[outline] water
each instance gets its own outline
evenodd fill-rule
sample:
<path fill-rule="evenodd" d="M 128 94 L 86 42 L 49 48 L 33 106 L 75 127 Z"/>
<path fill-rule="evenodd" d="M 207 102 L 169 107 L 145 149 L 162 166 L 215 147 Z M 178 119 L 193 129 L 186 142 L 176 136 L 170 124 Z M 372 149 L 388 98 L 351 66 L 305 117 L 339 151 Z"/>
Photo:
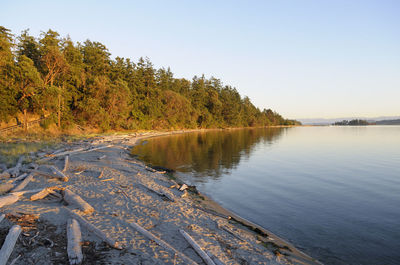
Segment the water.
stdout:
<path fill-rule="evenodd" d="M 308 127 L 228 130 L 193 133 L 150 139 L 147 143 L 136 147 L 133 151 L 142 159 L 152 164 L 176 169 L 182 179 L 197 186 L 200 191 L 208 195 L 226 208 L 260 225 L 291 242 L 297 247 L 326 264 L 400 264 L 400 126 L 370 126 L 366 127 Z"/>

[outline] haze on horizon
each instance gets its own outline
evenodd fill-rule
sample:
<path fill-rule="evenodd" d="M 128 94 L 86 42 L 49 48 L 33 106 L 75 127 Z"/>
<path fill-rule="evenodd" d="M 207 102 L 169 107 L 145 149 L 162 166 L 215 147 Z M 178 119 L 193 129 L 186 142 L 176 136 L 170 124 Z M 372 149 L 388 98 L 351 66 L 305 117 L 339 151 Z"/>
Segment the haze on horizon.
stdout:
<path fill-rule="evenodd" d="M 140 56 L 149 57 L 156 67 L 170 67 L 177 77 L 191 78 L 195 75 L 213 76 L 237 88 L 240 94 L 248 96 L 258 108 L 272 108 L 287 118 L 314 118 L 395 116 L 400 115 L 400 48 L 400 2 L 387 0 L 379 1 L 337 1 L 331 2 L 309 1 L 202 1 L 197 3 L 178 1 L 31 1 L 13 1 L 5 0 L 0 10 L 1 24 L 17 35 L 24 29 L 30 28 L 31 34 L 38 36 L 41 30 L 53 29 L 63 36 L 69 34 L 73 41 L 83 42 L 86 38 L 104 43 L 113 56 L 127 57 L 137 60 Z"/>

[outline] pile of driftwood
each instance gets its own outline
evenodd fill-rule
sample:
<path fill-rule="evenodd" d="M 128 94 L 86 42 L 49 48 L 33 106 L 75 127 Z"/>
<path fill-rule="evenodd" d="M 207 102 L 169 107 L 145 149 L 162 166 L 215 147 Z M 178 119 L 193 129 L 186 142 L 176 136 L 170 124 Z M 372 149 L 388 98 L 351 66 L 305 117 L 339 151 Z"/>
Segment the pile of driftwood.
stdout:
<path fill-rule="evenodd" d="M 15 167 L 4 170 L 0 175 L 0 179 L 4 180 L 0 185 L 0 208 L 14 203 L 21 199 L 24 195 L 31 194 L 29 198 L 32 201 L 40 200 L 45 198 L 50 195 L 56 196 L 66 202 L 69 206 L 73 206 L 75 210 L 63 207 L 70 215 L 66 225 L 67 241 L 67 250 L 70 264 L 81 264 L 83 260 L 81 245 L 82 238 L 80 224 L 88 230 L 96 235 L 113 248 L 122 250 L 122 246 L 84 218 L 83 215 L 92 214 L 95 210 L 89 203 L 69 189 L 64 187 L 58 186 L 47 187 L 42 189 L 30 190 L 23 189 L 38 175 L 50 178 L 54 178 L 64 182 L 69 182 L 67 174 L 70 156 L 74 154 L 78 154 L 111 147 L 111 144 L 103 146 L 88 148 L 79 148 L 71 151 L 59 150 L 39 159 L 34 163 L 23 165 L 24 157 L 20 157 Z M 11 227 L 0 251 L 0 265 L 6 264 L 12 252 L 18 238 L 21 232 L 21 228 L 18 224 Z M 137 231 L 167 250 L 178 256 L 188 264 L 197 264 L 194 261 L 170 245 L 136 223 L 134 222 L 129 224 Z M 179 230 L 183 237 L 188 242 L 204 261 L 207 265 L 214 264 L 221 264 L 217 259 L 215 263 L 207 254 L 193 239 L 186 231 Z M 64 157 L 64 164 L 61 170 L 52 165 L 47 165 L 43 163 L 59 157 Z M 169 201 L 174 202 L 173 198 L 165 192 L 155 190 L 143 185 L 141 186 Z M 176 183 L 169 188 L 176 188 L 183 192 L 182 198 L 186 196 L 188 187 L 186 184 L 180 185 Z M 4 218 L 4 214 L 0 216 L 0 222 Z M 158 172 L 154 170 L 153 172 L 162 173 L 166 172 Z M 15 259 L 11 264 L 16 263 Z M 105 159 L 103 155 L 100 159 Z"/>

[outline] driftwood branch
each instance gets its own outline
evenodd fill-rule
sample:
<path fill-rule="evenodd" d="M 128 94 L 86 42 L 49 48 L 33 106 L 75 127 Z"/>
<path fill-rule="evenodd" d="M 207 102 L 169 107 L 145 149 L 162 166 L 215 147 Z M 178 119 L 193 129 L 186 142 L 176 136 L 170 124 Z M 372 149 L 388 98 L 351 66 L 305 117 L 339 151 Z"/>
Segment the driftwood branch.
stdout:
<path fill-rule="evenodd" d="M 166 199 L 172 202 L 174 202 L 174 199 L 168 194 L 161 191 L 157 191 L 144 185 L 140 183 L 137 183 L 140 185 L 150 191 L 158 195 L 163 198 L 167 198 Z"/>
<path fill-rule="evenodd" d="M 55 174 L 42 171 L 36 170 L 25 170 L 32 173 L 41 175 L 46 177 L 53 178 L 57 178 L 65 182 L 68 181 L 68 177 L 66 177 L 63 173 L 61 174 L 65 177 L 63 177 L 60 175 Z"/>
<path fill-rule="evenodd" d="M 14 225 L 9 231 L 8 235 L 7 235 L 2 247 L 0 251 L 0 265 L 6 265 L 7 262 L 14 248 L 16 242 L 21 232 L 21 227 L 18 225 Z"/>
<path fill-rule="evenodd" d="M 67 223 L 67 241 L 68 239 L 67 247 L 67 251 L 69 259 L 71 265 L 76 264 L 81 264 L 82 260 L 83 260 L 83 256 L 81 248 L 81 243 L 82 239 L 80 227 L 78 222 L 74 219 L 69 219 Z"/>
<path fill-rule="evenodd" d="M 193 239 L 190 235 L 183 230 L 181 228 L 180 232 L 186 240 L 199 255 L 207 265 L 215 265 L 214 261 L 210 258 L 207 254 Z"/>
<path fill-rule="evenodd" d="M 103 232 L 93 225 L 91 224 L 80 215 L 74 212 L 67 208 L 65 208 L 70 214 L 70 215 L 78 221 L 79 221 L 80 224 L 84 226 L 90 231 L 95 234 L 109 245 L 114 248 L 118 249 L 122 249 L 122 248 L 119 243 L 114 240 L 110 238 Z"/>
<path fill-rule="evenodd" d="M 51 187 L 45 188 L 34 194 L 30 197 L 30 200 L 33 201 L 45 198 L 47 196 L 50 194 L 54 194 L 56 192 L 53 190 L 64 190 L 64 188 L 59 188 L 61 187 L 53 186 L 55 187 Z"/>
<path fill-rule="evenodd" d="M 11 169 L 10 170 L 9 172 L 11 176 L 17 176 L 19 173 L 22 166 L 22 163 L 25 158 L 25 156 L 20 156 L 17 163 L 15 167 Z"/>
<path fill-rule="evenodd" d="M 74 205 L 76 206 L 85 213 L 85 214 L 94 212 L 94 208 L 80 197 L 80 196 L 67 189 L 65 191 L 64 189 L 63 197 L 66 202 L 70 205 Z"/>
<path fill-rule="evenodd" d="M 4 218 L 5 218 L 5 214 L 1 214 L 0 217 L 0 221 L 1 223 Z"/>
<path fill-rule="evenodd" d="M 33 180 L 33 175 L 31 174 L 29 175 L 19 184 L 14 188 L 10 191 L 13 192 L 15 192 L 20 191 L 26 187 L 29 183 L 29 182 Z"/>
<path fill-rule="evenodd" d="M 10 205 L 16 202 L 20 199 L 20 198 L 21 197 L 16 194 L 13 193 L 9 194 L 5 196 L 0 197 L 0 208 L 4 206 Z"/>
<path fill-rule="evenodd" d="M 183 259 L 184 262 L 186 262 L 186 264 L 198 264 L 182 253 L 177 250 L 167 243 L 142 227 L 136 223 L 134 222 L 133 222 L 129 224 L 136 230 L 144 236 L 151 240 L 152 240 L 159 245 L 171 251 L 178 256 Z"/>
<path fill-rule="evenodd" d="M 62 172 L 65 172 L 67 170 L 69 162 L 69 155 L 66 155 L 64 161 L 64 166 Z"/>

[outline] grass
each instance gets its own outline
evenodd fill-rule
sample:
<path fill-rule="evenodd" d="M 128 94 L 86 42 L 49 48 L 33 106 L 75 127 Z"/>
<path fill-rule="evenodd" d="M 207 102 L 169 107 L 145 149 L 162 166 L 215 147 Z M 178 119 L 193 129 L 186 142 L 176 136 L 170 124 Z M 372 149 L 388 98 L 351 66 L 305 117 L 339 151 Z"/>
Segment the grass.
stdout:
<path fill-rule="evenodd" d="M 36 152 L 42 149 L 47 148 L 48 148 L 54 145 L 56 143 L 48 142 L 21 142 L 19 143 L 16 142 L 12 143 L 4 143 L 0 144 L 0 163 L 8 164 L 7 165 L 8 167 L 13 166 L 15 165 L 18 159 L 21 155 L 27 155 L 31 152 Z M 29 162 L 29 160 L 28 159 L 24 160 Z"/>

